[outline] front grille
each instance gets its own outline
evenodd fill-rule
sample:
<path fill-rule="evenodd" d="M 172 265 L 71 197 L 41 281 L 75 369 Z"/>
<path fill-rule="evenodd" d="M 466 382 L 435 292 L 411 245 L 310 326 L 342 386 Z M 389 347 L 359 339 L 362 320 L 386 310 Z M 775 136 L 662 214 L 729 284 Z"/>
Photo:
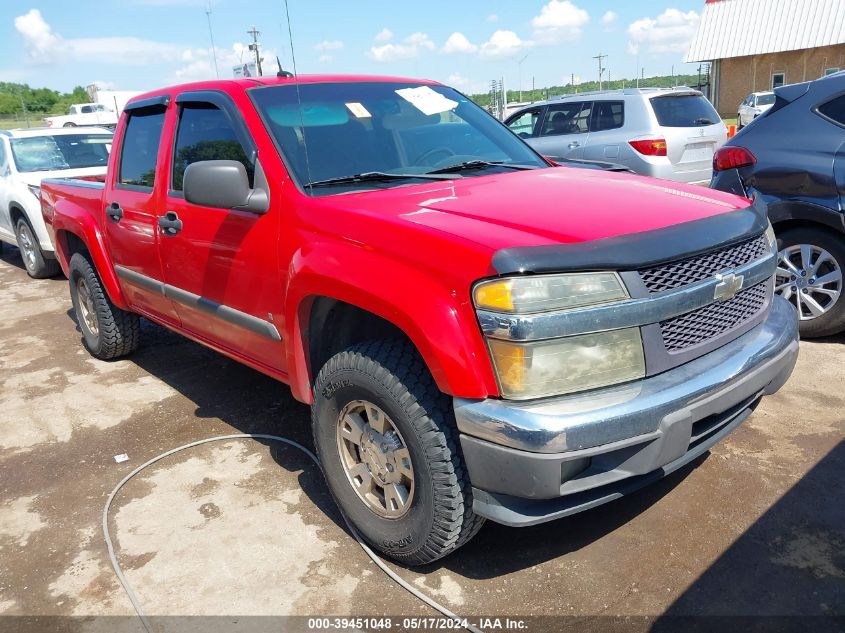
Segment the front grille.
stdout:
<path fill-rule="evenodd" d="M 728 301 L 710 304 L 702 308 L 660 323 L 665 349 L 670 352 L 677 352 L 712 339 L 746 323 L 759 314 L 766 304 L 768 289 L 768 282 L 763 282 L 740 292 Z"/>
<path fill-rule="evenodd" d="M 765 255 L 769 248 L 766 238 L 762 235 L 732 246 L 686 259 L 668 263 L 639 271 L 639 275 L 649 292 L 654 293 L 675 289 L 710 278 L 723 271 L 742 266 Z"/>

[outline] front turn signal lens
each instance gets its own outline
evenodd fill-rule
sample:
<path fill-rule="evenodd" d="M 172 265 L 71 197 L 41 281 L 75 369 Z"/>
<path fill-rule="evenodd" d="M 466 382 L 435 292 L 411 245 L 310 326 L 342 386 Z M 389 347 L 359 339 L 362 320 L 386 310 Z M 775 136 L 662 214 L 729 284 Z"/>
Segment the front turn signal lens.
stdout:
<path fill-rule="evenodd" d="M 553 275 L 534 275 L 484 281 L 476 285 L 474 291 L 474 300 L 477 308 L 496 312 L 524 314 L 542 312 L 599 304 L 628 298 L 628 294 L 616 272 L 597 272 L 595 273 L 577 273 Z"/>

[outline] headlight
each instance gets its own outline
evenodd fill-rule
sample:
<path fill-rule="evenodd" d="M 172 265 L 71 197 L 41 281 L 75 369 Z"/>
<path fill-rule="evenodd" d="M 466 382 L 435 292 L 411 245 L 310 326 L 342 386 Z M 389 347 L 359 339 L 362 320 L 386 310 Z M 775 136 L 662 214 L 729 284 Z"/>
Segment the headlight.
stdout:
<path fill-rule="evenodd" d="M 644 377 L 645 365 L 642 342 L 639 327 L 526 343 L 519 343 L 493 339 L 487 340 L 503 397 L 518 400 L 570 393 L 619 383 Z"/>
<path fill-rule="evenodd" d="M 776 236 L 771 222 L 769 222 L 767 228 L 765 232 L 765 236 L 771 248 L 772 252 L 778 252 Z"/>
<path fill-rule="evenodd" d="M 40 186 L 36 185 L 26 185 L 29 190 L 35 197 L 40 199 L 41 195 L 41 191 Z"/>
<path fill-rule="evenodd" d="M 475 304 L 477 308 L 498 312 L 524 314 L 571 308 L 608 302 L 628 298 L 628 294 L 617 274 L 613 272 L 597 272 L 595 273 L 577 273 L 558 275 L 539 275 L 490 280 L 477 284 L 474 291 Z"/>

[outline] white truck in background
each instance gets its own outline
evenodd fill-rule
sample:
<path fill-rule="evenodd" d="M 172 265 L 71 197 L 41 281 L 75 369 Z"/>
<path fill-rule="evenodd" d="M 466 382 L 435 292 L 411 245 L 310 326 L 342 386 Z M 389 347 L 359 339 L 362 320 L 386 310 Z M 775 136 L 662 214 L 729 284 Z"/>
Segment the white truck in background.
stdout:
<path fill-rule="evenodd" d="M 116 111 L 101 103 L 89 103 L 85 104 L 74 104 L 69 107 L 67 115 L 47 117 L 43 119 L 46 126 L 52 128 L 67 127 L 90 126 L 99 126 L 114 127 L 117 123 L 119 115 Z"/>

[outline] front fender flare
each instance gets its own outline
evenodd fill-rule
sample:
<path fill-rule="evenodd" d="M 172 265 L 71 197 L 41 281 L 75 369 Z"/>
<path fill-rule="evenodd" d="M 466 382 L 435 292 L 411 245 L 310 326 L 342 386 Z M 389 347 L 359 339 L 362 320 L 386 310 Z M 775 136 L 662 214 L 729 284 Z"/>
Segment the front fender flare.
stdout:
<path fill-rule="evenodd" d="M 327 297 L 348 303 L 383 318 L 403 331 L 417 348 L 442 392 L 468 398 L 481 398 L 497 393 L 496 383 L 467 289 L 451 287 L 448 280 L 356 245 L 332 245 L 324 250 L 311 244 L 307 253 L 297 252 L 291 262 L 285 306 L 287 338 L 287 356 L 292 394 L 302 402 L 311 403 L 311 385 L 318 368 L 308 368 L 307 330 L 311 307 L 316 297 Z"/>

